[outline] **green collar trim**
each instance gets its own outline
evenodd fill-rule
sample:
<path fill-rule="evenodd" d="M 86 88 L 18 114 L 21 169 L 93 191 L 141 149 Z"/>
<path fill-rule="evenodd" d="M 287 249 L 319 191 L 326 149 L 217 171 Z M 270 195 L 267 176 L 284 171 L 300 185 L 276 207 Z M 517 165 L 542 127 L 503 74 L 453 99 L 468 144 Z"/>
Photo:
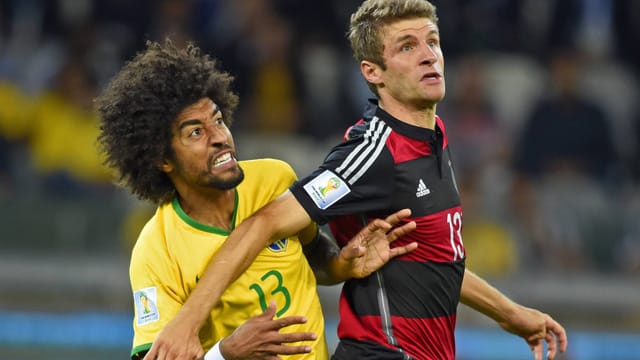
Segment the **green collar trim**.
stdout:
<path fill-rule="evenodd" d="M 174 209 L 180 218 L 189 225 L 199 230 L 211 233 L 228 236 L 230 233 L 229 231 L 216 227 L 204 224 L 201 223 L 190 217 L 182 208 L 179 201 L 177 196 L 172 200 L 172 205 Z M 237 189 L 234 189 L 235 199 L 234 198 L 235 203 L 231 223 L 231 230 L 235 229 L 239 199 L 239 197 Z"/>

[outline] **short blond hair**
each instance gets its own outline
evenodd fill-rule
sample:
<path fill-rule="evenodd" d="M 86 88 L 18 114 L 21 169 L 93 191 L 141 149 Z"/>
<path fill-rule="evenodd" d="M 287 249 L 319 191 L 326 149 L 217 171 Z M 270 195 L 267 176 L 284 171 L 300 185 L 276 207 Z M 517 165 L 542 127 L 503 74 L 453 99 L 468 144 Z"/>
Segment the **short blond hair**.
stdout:
<path fill-rule="evenodd" d="M 366 0 L 360 6 L 355 13 L 351 14 L 348 36 L 350 42 L 354 57 L 358 63 L 364 60 L 370 61 L 386 69 L 383 57 L 383 41 L 381 31 L 384 26 L 399 20 L 421 18 L 427 18 L 437 25 L 438 19 L 435 6 L 428 1 L 424 0 Z M 368 84 L 372 91 L 377 94 L 374 85 Z"/>

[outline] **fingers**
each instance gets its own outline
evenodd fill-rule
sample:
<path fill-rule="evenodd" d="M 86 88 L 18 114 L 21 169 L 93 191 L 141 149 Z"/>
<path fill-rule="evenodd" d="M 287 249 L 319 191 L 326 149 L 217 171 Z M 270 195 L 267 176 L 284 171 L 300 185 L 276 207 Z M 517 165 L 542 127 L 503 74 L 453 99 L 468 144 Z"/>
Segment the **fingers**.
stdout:
<path fill-rule="evenodd" d="M 343 248 L 340 250 L 340 254 L 344 259 L 348 261 L 353 260 L 365 255 L 367 251 L 366 246 L 362 245 L 357 245 L 357 244 L 353 246 L 347 246 Z"/>
<path fill-rule="evenodd" d="M 265 320 L 271 320 L 275 316 L 277 307 L 275 301 L 270 301 L 268 308 L 261 314 L 255 317 L 257 318 Z"/>
<path fill-rule="evenodd" d="M 270 353 L 282 355 L 288 355 L 303 354 L 311 352 L 312 350 L 311 346 L 307 345 L 285 345 L 285 344 L 309 341 L 313 341 L 317 339 L 317 334 L 310 332 L 293 332 L 291 333 L 278 333 L 270 340 L 270 344 L 265 347 L 263 351 Z M 280 329 L 290 325 L 289 322 L 298 320 L 303 317 L 290 317 L 281 319 L 273 322 L 279 324 Z M 288 319 L 284 322 L 280 321 L 280 320 Z"/>
<path fill-rule="evenodd" d="M 309 332 L 296 332 L 292 333 L 281 333 L 279 339 L 276 341 L 279 343 L 292 343 L 304 341 L 311 341 L 316 340 L 317 336 L 315 333 Z M 309 348 L 309 346 L 285 346 L 288 348 Z M 302 351 L 299 349 L 295 351 Z M 278 353 L 281 354 L 286 354 L 284 353 Z M 294 352 L 297 353 L 299 352 Z"/>
<path fill-rule="evenodd" d="M 282 355 L 292 355 L 310 353 L 312 349 L 310 346 L 299 346 L 283 345 L 279 345 L 273 344 L 265 349 L 265 351 L 270 353 Z"/>
<path fill-rule="evenodd" d="M 534 359 L 537 360 L 542 360 L 543 346 L 543 340 L 539 339 L 531 343 L 530 342 L 530 347 L 534 355 Z"/>
<path fill-rule="evenodd" d="M 383 220 L 381 219 L 375 219 L 368 224 L 361 232 L 369 232 L 373 233 L 379 230 L 386 232 L 392 228 L 411 215 L 411 210 L 407 208 L 398 211 L 390 215 Z M 416 224 L 408 225 L 414 222 L 410 222 L 393 230 L 397 231 L 396 239 L 397 238 L 414 230 Z"/>
<path fill-rule="evenodd" d="M 408 209 L 403 209 L 389 216 L 385 220 L 375 219 L 368 224 L 363 230 L 372 233 L 381 230 L 385 233 L 398 224 L 404 219 L 408 217 L 412 212 Z M 389 243 L 415 230 L 416 226 L 416 222 L 412 221 L 400 226 L 392 230 L 388 235 Z"/>
<path fill-rule="evenodd" d="M 544 344 L 546 341 L 547 347 L 546 360 L 554 360 L 559 350 L 561 352 L 565 352 L 568 345 L 567 335 L 565 329 L 557 322 L 548 315 L 544 313 L 545 323 L 540 333 L 534 335 L 528 340 L 527 340 L 534 355 L 535 360 L 543 360 L 543 352 Z"/>
<path fill-rule="evenodd" d="M 556 355 L 558 350 L 561 352 L 565 352 L 568 345 L 568 341 L 565 329 L 557 322 L 548 315 L 544 315 L 546 316 L 546 334 L 545 339 L 548 345 L 547 359 L 550 360 L 554 359 Z"/>
<path fill-rule="evenodd" d="M 396 247 L 392 249 L 389 250 L 390 259 L 410 252 L 414 250 L 418 247 L 418 243 L 416 242 L 412 242 L 412 243 L 402 246 Z"/>
<path fill-rule="evenodd" d="M 307 318 L 303 316 L 287 316 L 289 317 L 285 317 L 275 320 L 274 320 L 270 323 L 268 328 L 276 330 L 285 328 L 292 325 L 299 324 L 303 324 L 307 322 Z M 298 340 L 293 340 L 296 341 Z"/>
<path fill-rule="evenodd" d="M 415 221 L 412 221 L 407 223 L 392 230 L 387 236 L 388 242 L 392 242 L 403 236 L 404 236 L 411 232 L 415 230 L 417 225 L 416 225 Z"/>
<path fill-rule="evenodd" d="M 565 352 L 567 348 L 568 344 L 568 340 L 566 332 L 564 328 L 556 321 L 547 315 L 546 325 L 547 331 L 553 334 L 557 340 L 559 347 L 560 352 Z"/>
<path fill-rule="evenodd" d="M 555 358 L 557 351 L 556 337 L 550 332 L 547 332 L 546 336 L 545 334 L 545 339 L 547 343 L 547 347 L 548 349 L 546 359 L 548 360 L 552 360 Z"/>
<path fill-rule="evenodd" d="M 385 220 L 388 223 L 392 226 L 394 226 L 398 224 L 404 219 L 410 216 L 411 214 L 411 210 L 407 208 L 408 209 L 403 209 L 396 212 L 388 216 Z"/>
<path fill-rule="evenodd" d="M 375 219 L 369 223 L 361 232 L 370 233 L 374 233 L 379 230 L 382 230 L 383 233 L 385 233 L 391 229 L 392 227 L 393 226 L 384 220 L 380 219 Z"/>

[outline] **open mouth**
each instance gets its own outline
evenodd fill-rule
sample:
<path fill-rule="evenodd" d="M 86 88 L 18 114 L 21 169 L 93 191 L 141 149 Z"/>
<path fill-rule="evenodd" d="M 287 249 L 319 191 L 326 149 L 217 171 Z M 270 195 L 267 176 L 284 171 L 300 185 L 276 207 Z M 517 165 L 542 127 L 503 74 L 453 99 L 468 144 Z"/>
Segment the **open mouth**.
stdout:
<path fill-rule="evenodd" d="M 432 80 L 436 80 L 441 78 L 441 75 L 437 72 L 432 72 L 425 74 L 423 77 L 423 79 Z"/>
<path fill-rule="evenodd" d="M 216 167 L 224 166 L 234 160 L 230 152 L 227 152 L 223 154 L 214 159 L 213 166 Z"/>

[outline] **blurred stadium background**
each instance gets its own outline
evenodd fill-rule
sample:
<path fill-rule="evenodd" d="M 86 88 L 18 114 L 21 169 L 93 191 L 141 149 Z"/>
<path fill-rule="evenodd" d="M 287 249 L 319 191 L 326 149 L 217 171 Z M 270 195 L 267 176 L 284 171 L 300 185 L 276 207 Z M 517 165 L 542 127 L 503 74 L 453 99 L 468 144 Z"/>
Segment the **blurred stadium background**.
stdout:
<path fill-rule="evenodd" d="M 345 35 L 349 15 L 361 1 L 229 0 L 0 0 L 0 359 L 125 359 L 130 351 L 132 304 L 127 275 L 129 252 L 139 229 L 153 209 L 112 185 L 110 172 L 103 168 L 94 144 L 98 127 L 91 101 L 118 68 L 149 40 L 160 40 L 169 35 L 178 43 L 193 40 L 235 75 L 241 102 L 233 130 L 241 158 L 274 157 L 289 161 L 301 176 L 311 170 L 348 125 L 356 121 L 369 94 L 352 59 Z M 640 2 L 631 0 L 437 0 L 447 71 L 447 97 L 437 110 L 447 123 L 466 212 L 464 234 L 470 266 L 520 303 L 546 310 L 568 327 L 571 349 L 562 359 L 640 359 L 640 72 Z M 462 360 L 532 359 L 524 342 L 499 330 L 496 324 L 460 306 L 457 356 Z M 329 337 L 334 345 L 338 287 L 319 288 L 326 311 Z"/>

